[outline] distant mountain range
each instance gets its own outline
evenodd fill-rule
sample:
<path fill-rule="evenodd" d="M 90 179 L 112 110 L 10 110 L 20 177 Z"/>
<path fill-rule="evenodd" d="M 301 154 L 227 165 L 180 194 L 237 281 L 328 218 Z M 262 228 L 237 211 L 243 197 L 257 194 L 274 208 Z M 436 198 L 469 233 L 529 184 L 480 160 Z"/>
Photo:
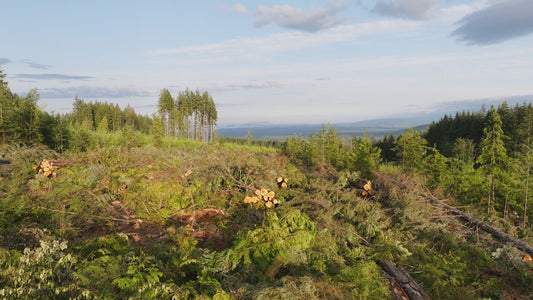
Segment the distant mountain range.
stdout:
<path fill-rule="evenodd" d="M 454 116 L 457 112 L 476 112 L 482 110 L 483 108 L 487 109 L 492 105 L 498 106 L 505 101 L 511 107 L 517 104 L 528 103 L 533 102 L 533 95 L 519 96 L 465 101 L 449 102 L 437 105 L 433 111 L 429 112 L 406 114 L 384 118 L 365 120 L 354 122 L 335 123 L 331 121 L 329 124 L 336 127 L 338 135 L 349 138 L 355 135 L 362 136 L 367 132 L 370 136 L 381 137 L 391 134 L 396 135 L 401 133 L 407 128 L 412 128 L 421 131 L 426 129 L 432 122 L 440 120 L 445 114 Z M 249 124 L 230 124 L 222 125 L 217 127 L 217 134 L 227 137 L 234 137 L 243 138 L 248 136 L 249 130 L 253 138 L 258 139 L 284 139 L 290 136 L 301 135 L 305 137 L 323 128 L 326 124 L 283 124 L 261 123 L 251 123 Z"/>

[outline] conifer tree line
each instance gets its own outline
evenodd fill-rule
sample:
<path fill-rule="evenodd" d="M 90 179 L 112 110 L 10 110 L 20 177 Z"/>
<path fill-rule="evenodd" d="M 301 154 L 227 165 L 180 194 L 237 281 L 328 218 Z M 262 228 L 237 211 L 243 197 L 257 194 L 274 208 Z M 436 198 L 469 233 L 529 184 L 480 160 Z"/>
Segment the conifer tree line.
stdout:
<path fill-rule="evenodd" d="M 116 104 L 112 104 L 105 102 L 86 102 L 76 96 L 73 105 L 73 112 L 64 116 L 69 123 L 87 130 L 97 130 L 103 132 L 115 132 L 121 130 L 125 127 L 129 127 L 133 130 L 145 133 L 149 133 L 153 122 L 151 117 L 137 114 L 131 106 L 127 105 L 123 110 Z"/>
<path fill-rule="evenodd" d="M 0 143 L 30 143 L 37 142 L 44 143 L 53 147 L 59 147 L 65 140 L 66 129 L 61 126 L 59 116 L 49 114 L 41 110 L 37 105 L 39 96 L 36 90 L 32 90 L 25 96 L 21 96 L 11 92 L 5 79 L 6 76 L 0 68 Z"/>
<path fill-rule="evenodd" d="M 42 143 L 53 149 L 60 151 L 71 148 L 81 150 L 96 146 L 99 142 L 90 133 L 115 133 L 125 131 L 137 132 L 158 137 L 176 137 L 207 141 L 211 141 L 214 135 L 213 128 L 217 120 L 217 113 L 214 101 L 208 92 L 192 91 L 188 90 L 179 93 L 178 97 L 174 100 L 168 90 L 164 89 L 161 94 L 158 105 L 158 113 L 152 116 L 137 114 L 130 105 L 120 109 L 119 105 L 106 102 L 87 102 L 77 96 L 73 102 L 73 109 L 71 113 L 59 114 L 45 112 L 38 105 L 39 96 L 36 90 L 32 90 L 24 97 L 11 92 L 5 79 L 6 76 L 0 68 L 0 144 L 13 143 L 27 144 Z"/>
<path fill-rule="evenodd" d="M 217 112 L 215 104 L 210 94 L 207 91 L 202 93 L 198 90 L 194 91 L 186 90 L 179 93 L 175 100 L 168 89 L 163 89 L 160 96 L 158 106 L 159 120 L 163 125 L 166 138 L 172 136 L 198 140 L 202 140 L 207 142 L 212 140 L 214 131 L 213 128 L 217 120 Z"/>

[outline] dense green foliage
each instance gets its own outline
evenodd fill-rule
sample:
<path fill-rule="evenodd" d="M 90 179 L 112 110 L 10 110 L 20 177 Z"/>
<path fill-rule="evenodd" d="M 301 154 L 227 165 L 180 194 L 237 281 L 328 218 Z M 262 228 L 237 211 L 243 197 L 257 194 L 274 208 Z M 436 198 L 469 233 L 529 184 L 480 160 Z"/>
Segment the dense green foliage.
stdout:
<path fill-rule="evenodd" d="M 152 125 L 152 121 L 151 117 L 138 115 L 132 107 L 128 106 L 126 108 L 122 109 L 117 105 L 110 104 L 106 102 L 91 102 L 87 103 L 79 98 L 75 98 L 73 105 L 73 110 L 71 114 L 68 114 L 64 117 L 69 124 L 74 126 L 77 128 L 82 128 L 86 130 L 93 131 L 97 130 L 103 132 L 116 132 L 122 130 L 126 127 L 145 133 L 149 133 Z"/>
<path fill-rule="evenodd" d="M 60 116 L 56 115 L 51 115 L 43 111 L 36 105 L 39 97 L 36 90 L 33 90 L 24 97 L 18 95 L 11 92 L 5 79 L 5 75 L 0 68 L 0 142 L 5 143 L 31 143 L 36 142 L 45 143 L 54 148 L 62 148 L 68 140 L 67 131 L 64 125 L 60 120 Z"/>
<path fill-rule="evenodd" d="M 2 124 L 0 179 L 0 298 L 17 299 L 392 299 L 391 282 L 380 266 L 387 260 L 408 272 L 433 299 L 525 298 L 533 293 L 533 262 L 524 260 L 523 252 L 459 221 L 420 195 L 430 193 L 504 231 L 531 244 L 533 208 L 528 204 L 532 159 L 533 110 L 529 104 L 510 109 L 503 105 L 485 112 L 446 117 L 423 133 L 409 129 L 397 137 L 389 136 L 379 140 L 366 136 L 345 140 L 337 135 L 336 128 L 328 125 L 308 137 L 294 136 L 284 142 L 221 138 L 208 142 L 217 115 L 189 102 L 190 109 L 183 108 L 189 97 L 209 106 L 212 100 L 207 93 L 184 91 L 176 100 L 164 89 L 159 100 L 159 114 L 152 117 L 139 116 L 131 109 L 105 103 L 88 103 L 76 98 L 72 114 L 52 116 L 38 109 L 35 91 L 24 97 L 13 95 L 1 80 L 2 120 L 11 120 Z M 272 208 L 242 202 L 258 188 L 273 190 L 280 204 Z M 46 177 L 32 168 L 45 158 L 73 162 L 57 171 L 57 177 Z M 363 196 L 354 184 L 361 178 L 371 179 L 377 194 Z M 456 132 L 460 122 L 462 129 L 483 125 L 472 135 Z M 277 177 L 288 178 L 288 189 L 277 184 Z M 16 119 L 18 111 L 34 119 Z M 520 120 L 510 127 L 507 120 Z"/>

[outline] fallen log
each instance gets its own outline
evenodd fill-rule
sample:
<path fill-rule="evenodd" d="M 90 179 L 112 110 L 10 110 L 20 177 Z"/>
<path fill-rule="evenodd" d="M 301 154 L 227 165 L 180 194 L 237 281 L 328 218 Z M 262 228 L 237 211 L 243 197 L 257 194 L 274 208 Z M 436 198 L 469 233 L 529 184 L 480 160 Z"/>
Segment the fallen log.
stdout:
<path fill-rule="evenodd" d="M 425 300 L 430 298 L 425 291 L 421 288 L 407 272 L 401 269 L 396 267 L 393 263 L 387 260 L 384 260 L 379 263 L 383 270 L 397 282 L 399 286 L 407 295 L 410 300 Z"/>
<path fill-rule="evenodd" d="M 393 263 L 387 260 L 377 261 L 383 270 L 386 278 L 389 279 L 391 292 L 394 299 L 423 300 L 430 299 L 429 296 L 408 273 L 404 270 L 395 266 Z M 375 248 L 376 246 L 357 234 L 356 234 L 360 239 L 363 245 L 370 248 Z M 347 245 L 351 248 L 356 246 L 347 240 Z M 353 232 L 346 230 L 349 232 L 353 233 Z"/>
<path fill-rule="evenodd" d="M 0 168 L 4 167 L 8 167 L 14 165 L 10 162 L 12 161 L 1 159 L 0 162 Z"/>
<path fill-rule="evenodd" d="M 504 243 L 509 243 L 518 249 L 523 251 L 529 254 L 529 255 L 533 255 L 533 247 L 527 243 L 523 241 L 513 237 L 506 233 L 496 228 L 491 226 L 484 222 L 473 217 L 466 213 L 461 211 L 455 207 L 451 206 L 436 198 L 432 194 L 420 193 L 419 196 L 427 200 L 433 205 L 442 207 L 463 222 L 471 225 L 484 231 L 488 233 L 497 240 Z M 411 189 L 407 185 L 400 181 L 396 181 L 395 184 L 402 187 L 406 189 Z M 377 176 L 381 173 L 376 173 Z M 379 180 L 384 182 L 384 179 Z"/>
<path fill-rule="evenodd" d="M 430 195 L 421 194 L 421 196 L 430 201 L 434 205 L 438 205 L 442 207 L 448 211 L 452 214 L 456 216 L 462 221 L 474 226 L 492 235 L 496 239 L 500 241 L 505 243 L 509 243 L 515 247 L 533 256 L 533 247 L 527 243 L 523 241 L 513 237 L 506 233 L 496 228 L 491 226 L 484 222 L 480 220 L 476 219 L 468 214 L 461 211 L 454 207 L 450 206 L 434 197 Z"/>

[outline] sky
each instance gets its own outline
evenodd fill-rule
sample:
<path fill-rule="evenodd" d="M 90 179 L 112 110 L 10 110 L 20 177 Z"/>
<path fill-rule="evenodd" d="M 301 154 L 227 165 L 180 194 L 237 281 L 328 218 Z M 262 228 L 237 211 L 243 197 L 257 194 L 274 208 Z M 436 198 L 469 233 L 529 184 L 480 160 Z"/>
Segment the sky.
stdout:
<path fill-rule="evenodd" d="M 23 96 L 35 88 L 40 96 L 39 105 L 49 112 L 70 113 L 75 96 L 87 101 L 104 101 L 132 106 L 138 113 L 150 115 L 157 111 L 157 103 L 162 89 L 168 89 L 174 97 L 186 89 L 210 92 L 218 109 L 218 125 L 261 122 L 280 123 L 338 123 L 432 111 L 442 105 L 456 103 L 459 111 L 461 101 L 533 95 L 533 0 L 402 0 L 264 1 L 172 1 L 102 0 L 84 1 L 0 0 L 0 67 L 6 76 L 11 91 Z"/>

